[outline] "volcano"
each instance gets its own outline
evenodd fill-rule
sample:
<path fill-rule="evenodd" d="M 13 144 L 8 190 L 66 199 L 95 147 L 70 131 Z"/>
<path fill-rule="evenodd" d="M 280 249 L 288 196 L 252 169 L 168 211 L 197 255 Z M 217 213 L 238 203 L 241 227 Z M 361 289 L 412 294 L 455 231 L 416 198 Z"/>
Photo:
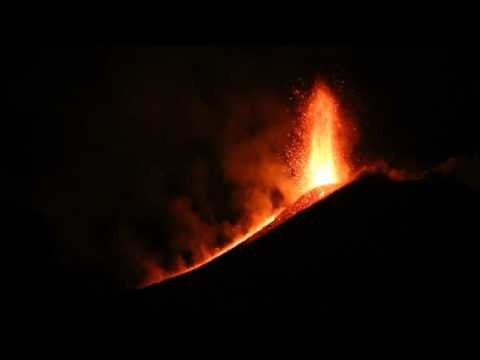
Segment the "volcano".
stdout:
<path fill-rule="evenodd" d="M 247 241 L 200 268 L 182 276 L 125 295 L 117 304 L 123 313 L 171 315 L 194 311 L 211 313 L 220 312 L 255 311 L 282 313 L 333 314 L 353 314 L 362 313 L 379 316 L 386 312 L 392 314 L 449 314 L 466 309 L 473 296 L 474 233 L 478 233 L 475 215 L 470 209 L 478 205 L 478 193 L 444 176 L 429 176 L 421 180 L 397 182 L 381 174 L 371 174 L 362 177 L 284 221 L 268 231 L 257 235 L 254 241 Z"/>

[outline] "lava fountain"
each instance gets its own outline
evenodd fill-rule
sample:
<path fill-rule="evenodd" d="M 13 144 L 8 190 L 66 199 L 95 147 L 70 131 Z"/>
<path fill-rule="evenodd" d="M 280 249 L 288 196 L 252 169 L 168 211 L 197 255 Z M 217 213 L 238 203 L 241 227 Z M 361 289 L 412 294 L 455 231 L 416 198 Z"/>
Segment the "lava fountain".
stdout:
<path fill-rule="evenodd" d="M 320 186 L 334 184 L 338 183 L 344 180 L 345 174 L 343 173 L 345 166 L 340 145 L 340 138 L 342 134 L 339 133 L 341 126 L 338 110 L 338 105 L 335 99 L 326 86 L 320 86 L 315 89 L 308 104 L 305 115 L 305 119 L 307 127 L 307 153 L 308 155 L 304 178 L 305 184 L 304 191 L 308 191 Z"/>
<path fill-rule="evenodd" d="M 277 224 L 283 222 L 322 199 L 349 182 L 352 176 L 352 168 L 349 164 L 347 155 L 351 149 L 353 142 L 353 133 L 346 120 L 342 115 L 339 105 L 334 95 L 326 85 L 320 83 L 314 89 L 304 105 L 299 127 L 295 129 L 301 140 L 291 153 L 293 165 L 300 174 L 297 188 L 296 201 L 289 205 L 284 210 L 276 219 Z"/>
<path fill-rule="evenodd" d="M 150 277 L 141 285 L 145 286 L 163 281 L 192 271 L 201 267 L 230 250 L 243 243 L 253 241 L 303 210 L 311 206 L 348 182 L 351 170 L 345 155 L 351 147 L 351 132 L 341 115 L 339 105 L 334 96 L 327 86 L 320 84 L 315 87 L 302 108 L 301 116 L 298 120 L 297 126 L 293 130 L 298 141 L 287 146 L 287 163 L 285 167 L 291 169 L 293 174 L 290 183 L 294 184 L 291 196 L 292 201 L 269 211 L 261 211 L 262 216 L 258 217 L 242 234 L 234 236 L 223 248 L 210 249 L 203 247 L 197 250 L 203 260 L 189 266 L 181 262 L 175 271 L 165 271 L 155 266 L 147 266 Z"/>

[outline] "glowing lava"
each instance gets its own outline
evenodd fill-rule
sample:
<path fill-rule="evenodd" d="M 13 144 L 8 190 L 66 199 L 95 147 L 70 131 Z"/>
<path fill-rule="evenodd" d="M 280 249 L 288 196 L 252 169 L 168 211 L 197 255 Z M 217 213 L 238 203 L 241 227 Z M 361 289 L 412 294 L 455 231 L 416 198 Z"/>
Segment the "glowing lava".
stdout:
<path fill-rule="evenodd" d="M 318 86 L 314 91 L 308 103 L 305 114 L 305 121 L 307 139 L 306 150 L 307 155 L 306 166 L 304 177 L 303 193 L 324 185 L 337 184 L 343 182 L 346 176 L 345 171 L 347 167 L 343 159 L 340 139 L 341 121 L 336 100 L 330 92 L 325 86 Z"/>
<path fill-rule="evenodd" d="M 295 184 L 291 192 L 290 201 L 278 207 L 261 211 L 262 216 L 257 216 L 254 223 L 241 235 L 234 236 L 227 245 L 220 249 L 210 249 L 203 247 L 196 251 L 201 254 L 201 260 L 190 267 L 181 262 L 175 271 L 167 272 L 155 266 L 149 268 L 149 278 L 144 282 L 143 286 L 152 284 L 190 272 L 201 267 L 242 243 L 256 239 L 290 218 L 327 196 L 348 182 L 350 169 L 342 152 L 349 147 L 349 139 L 346 132 L 346 128 L 334 96 L 326 86 L 318 85 L 314 89 L 304 107 L 303 115 L 295 132 L 301 140 L 288 151 L 290 166 L 296 174 L 296 179 L 288 180 L 289 184 Z"/>
<path fill-rule="evenodd" d="M 275 221 L 276 217 L 283 209 L 280 209 L 261 222 L 252 227 L 244 234 L 234 239 L 227 245 L 221 249 L 215 249 L 214 251 L 208 250 L 204 250 L 205 254 L 205 259 L 190 267 L 182 266 L 180 270 L 171 273 L 167 273 L 148 263 L 146 267 L 150 267 L 149 272 L 150 272 L 149 277 L 140 285 L 143 287 L 147 286 L 188 273 L 197 269 L 212 261 L 222 255 L 236 247 L 257 234 L 263 229 Z"/>

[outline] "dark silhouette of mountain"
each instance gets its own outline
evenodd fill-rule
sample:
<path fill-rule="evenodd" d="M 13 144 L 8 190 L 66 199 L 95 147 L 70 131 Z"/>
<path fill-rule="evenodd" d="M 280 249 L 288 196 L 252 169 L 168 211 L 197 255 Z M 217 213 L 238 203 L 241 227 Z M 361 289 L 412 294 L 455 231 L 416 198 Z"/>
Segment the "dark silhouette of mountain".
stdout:
<path fill-rule="evenodd" d="M 105 286 L 106 282 L 94 274 L 72 275 L 54 261 L 51 252 L 54 246 L 40 217 L 22 210 L 16 210 L 18 221 L 10 221 L 10 227 L 16 235 L 17 253 L 23 255 L 10 257 L 16 285 L 6 294 L 14 299 L 14 306 L 29 314 L 70 319 L 77 316 L 97 321 L 112 316 L 118 319 L 134 318 L 152 321 L 156 317 L 164 319 L 193 312 L 213 313 L 243 311 L 305 316 L 339 316 L 362 315 L 374 318 L 403 315 L 445 317 L 468 316 L 476 304 L 476 243 L 478 239 L 478 193 L 447 177 L 436 176 L 417 181 L 394 182 L 382 175 L 369 175 L 341 189 L 280 225 L 262 237 L 240 246 L 193 272 L 147 288 L 117 293 Z M 27 244 L 23 239 L 34 236 Z"/>
<path fill-rule="evenodd" d="M 126 295 L 117 303 L 119 312 L 147 315 L 160 314 L 165 316 L 193 311 L 213 312 L 246 311 L 337 315 L 360 314 L 377 317 L 398 314 L 450 315 L 469 311 L 474 303 L 475 271 L 474 247 L 478 234 L 478 194 L 446 177 L 435 176 L 419 181 L 394 182 L 382 175 L 370 175 L 342 189 L 281 225 L 263 237 L 239 247 L 191 273 Z"/>

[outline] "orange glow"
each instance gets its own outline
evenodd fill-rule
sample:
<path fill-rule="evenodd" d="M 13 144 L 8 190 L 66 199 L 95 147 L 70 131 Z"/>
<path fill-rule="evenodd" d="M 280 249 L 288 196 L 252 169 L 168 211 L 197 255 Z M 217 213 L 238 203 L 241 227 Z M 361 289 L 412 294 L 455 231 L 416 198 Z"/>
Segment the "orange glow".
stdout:
<path fill-rule="evenodd" d="M 275 220 L 277 216 L 283 209 L 281 209 L 259 223 L 252 227 L 244 234 L 234 239 L 227 245 L 221 249 L 216 248 L 212 251 L 210 250 L 202 249 L 204 260 L 190 267 L 184 266 L 176 272 L 166 273 L 150 264 L 147 265 L 151 273 L 148 279 L 140 286 L 147 286 L 188 273 L 197 269 L 210 262 L 236 247 L 255 235 L 261 230 L 271 224 Z"/>
<path fill-rule="evenodd" d="M 348 182 L 350 175 L 350 167 L 344 155 L 346 150 L 350 150 L 351 145 L 347 127 L 341 115 L 338 103 L 329 89 L 324 85 L 317 85 L 304 106 L 303 115 L 294 131 L 299 139 L 297 143 L 289 145 L 287 153 L 287 163 L 282 166 L 291 169 L 296 174 L 288 178 L 280 176 L 278 170 L 279 166 L 266 155 L 261 162 L 260 171 L 251 165 L 248 157 L 242 157 L 250 151 L 252 146 L 245 146 L 230 159 L 230 164 L 240 164 L 231 171 L 231 177 L 253 178 L 258 184 L 244 205 L 251 223 L 245 232 L 238 224 L 230 226 L 228 234 L 231 239 L 223 248 L 210 248 L 205 243 L 195 250 L 195 259 L 201 259 L 192 266 L 187 266 L 180 259 L 176 270 L 169 272 L 147 263 L 149 278 L 141 285 L 146 286 L 185 274 L 201 267 L 241 244 L 256 239 L 290 218 L 327 196 Z M 274 207 L 264 195 L 265 183 L 276 189 L 280 189 L 285 199 L 282 205 Z M 266 146 L 264 137 L 253 146 L 261 155 Z"/>
<path fill-rule="evenodd" d="M 340 143 L 342 134 L 338 134 L 341 129 L 341 121 L 336 100 L 330 92 L 325 86 L 320 86 L 315 89 L 307 106 L 305 115 L 305 119 L 307 130 L 307 163 L 305 173 L 303 192 L 307 192 L 320 186 L 340 183 L 345 180 L 345 170 L 347 167 L 343 159 Z"/>
<path fill-rule="evenodd" d="M 335 140 L 335 124 L 338 120 L 336 110 L 336 102 L 325 89 L 321 88 L 315 92 L 307 110 L 306 119 L 311 127 L 309 144 L 310 148 L 309 152 L 309 158 L 307 164 L 306 175 L 307 188 L 304 190 L 310 190 L 322 185 L 334 184 L 339 181 L 339 176 L 336 165 Z"/>

